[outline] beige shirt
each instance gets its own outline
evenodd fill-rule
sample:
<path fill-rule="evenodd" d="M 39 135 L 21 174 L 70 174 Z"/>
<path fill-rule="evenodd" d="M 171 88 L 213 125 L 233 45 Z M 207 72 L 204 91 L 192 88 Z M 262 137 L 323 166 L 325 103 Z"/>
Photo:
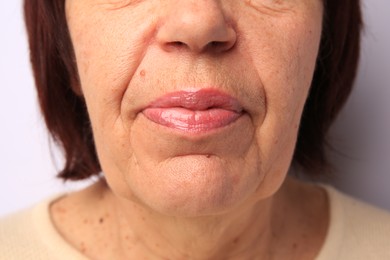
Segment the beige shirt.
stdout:
<path fill-rule="evenodd" d="M 324 186 L 328 193 L 330 204 L 330 224 L 325 242 L 319 254 L 315 260 L 382 260 L 390 259 L 390 213 L 389 213 L 353 199 L 343 194 L 328 186 Z M 49 204 L 59 197 L 57 197 L 41 203 L 31 209 L 20 212 L 6 217 L 0 220 L 0 260 L 13 260 L 26 259 L 33 260 L 37 259 L 42 260 L 84 260 L 88 259 L 75 249 L 64 240 L 54 227 L 49 214 Z"/>

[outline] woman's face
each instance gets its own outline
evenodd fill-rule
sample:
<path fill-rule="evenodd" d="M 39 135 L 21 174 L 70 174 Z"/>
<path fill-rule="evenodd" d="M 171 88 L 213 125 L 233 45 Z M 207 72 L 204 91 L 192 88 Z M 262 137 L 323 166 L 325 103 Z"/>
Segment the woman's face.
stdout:
<path fill-rule="evenodd" d="M 323 8 L 322 0 L 94 0 L 66 0 L 66 12 L 80 78 L 80 86 L 88 108 L 98 155 L 106 178 L 113 192 L 122 197 L 142 204 L 164 214 L 178 216 L 195 216 L 221 213 L 248 202 L 270 197 L 281 185 L 289 168 L 296 141 L 300 119 L 312 78 L 320 41 Z"/>

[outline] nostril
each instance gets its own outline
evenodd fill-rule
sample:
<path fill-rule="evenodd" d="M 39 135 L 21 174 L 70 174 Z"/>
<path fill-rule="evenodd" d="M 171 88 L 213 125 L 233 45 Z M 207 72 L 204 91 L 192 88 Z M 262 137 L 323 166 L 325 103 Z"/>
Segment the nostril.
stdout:
<path fill-rule="evenodd" d="M 171 41 L 173 42 L 169 42 L 165 43 L 165 46 L 166 50 L 172 51 L 176 49 L 178 50 L 181 49 L 189 47 L 184 43 L 180 41 Z"/>
<path fill-rule="evenodd" d="M 182 43 L 184 42 L 177 41 L 175 41 L 170 44 L 174 46 L 180 47 L 186 44 Z"/>
<path fill-rule="evenodd" d="M 184 42 L 180 41 L 173 41 L 165 43 L 165 46 L 166 50 L 170 51 L 179 50 L 192 49 L 203 52 L 203 51 L 216 53 L 220 53 L 228 50 L 232 48 L 234 44 L 234 42 L 226 41 L 211 41 L 207 44 L 202 47 L 202 46 L 199 47 L 194 44 L 190 46 Z"/>
<path fill-rule="evenodd" d="M 209 43 L 206 47 L 207 48 L 210 50 L 217 51 L 223 48 L 223 47 L 226 43 L 227 42 L 213 41 Z"/>
<path fill-rule="evenodd" d="M 234 42 L 226 41 L 212 41 L 205 47 L 211 51 L 216 52 L 223 52 L 228 50 L 232 48 L 234 44 Z"/>

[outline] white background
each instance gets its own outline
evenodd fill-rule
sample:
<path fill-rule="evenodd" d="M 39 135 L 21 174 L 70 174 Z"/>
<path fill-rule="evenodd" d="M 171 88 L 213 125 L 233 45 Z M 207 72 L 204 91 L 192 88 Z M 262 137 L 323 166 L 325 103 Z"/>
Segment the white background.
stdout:
<path fill-rule="evenodd" d="M 332 153 L 332 159 L 336 166 L 337 171 L 332 181 L 335 186 L 348 193 L 382 207 L 390 209 L 390 64 L 390 19 L 388 13 L 390 9 L 390 0 L 363 0 L 366 26 L 363 41 L 362 61 L 355 90 L 332 131 L 332 142 L 337 152 Z M 38 108 L 28 58 L 27 44 L 21 10 L 21 0 L 1 0 L 0 5 L 0 158 L 0 215 L 26 207 L 56 193 L 74 187 L 74 185 L 65 185 L 54 177 L 61 164 L 56 167 L 52 158 L 53 149 L 49 148 L 48 138 Z"/>

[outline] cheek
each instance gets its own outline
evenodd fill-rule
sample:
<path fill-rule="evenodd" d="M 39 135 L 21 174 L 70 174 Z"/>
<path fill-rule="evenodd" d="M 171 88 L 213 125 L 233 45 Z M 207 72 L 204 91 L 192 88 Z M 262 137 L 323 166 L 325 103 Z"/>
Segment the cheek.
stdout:
<path fill-rule="evenodd" d="M 153 20 L 138 19 L 136 14 L 123 13 L 119 10 L 112 12 L 92 6 L 88 1 L 76 4 L 69 0 L 68 9 L 68 22 L 75 53 L 82 90 L 86 103 L 92 126 L 97 153 L 104 172 L 114 172 L 108 180 L 119 193 L 125 193 L 129 191 L 123 186 L 123 177 L 121 173 L 125 173 L 133 155 L 132 147 L 127 143 L 130 138 L 132 121 L 127 118 L 122 118 L 121 110 L 124 93 L 128 89 L 145 51 L 145 47 L 153 32 Z"/>
<path fill-rule="evenodd" d="M 97 120 L 101 124 L 113 126 L 120 115 L 121 103 L 125 92 L 128 88 L 134 75 L 137 71 L 138 66 L 141 62 L 149 42 L 153 36 L 155 25 L 155 21 L 151 19 L 146 20 L 142 14 L 155 12 L 151 7 L 145 6 L 141 10 L 135 8 L 120 10 L 116 8 L 112 10 L 116 3 L 96 4 L 87 1 L 84 3 L 70 4 L 67 11 L 73 15 L 68 16 L 68 21 L 76 58 L 82 89 L 84 95 L 93 121 Z M 68 2 L 74 2 L 70 0 Z"/>
<path fill-rule="evenodd" d="M 262 185 L 263 192 L 267 192 L 269 187 L 275 187 L 282 182 L 285 174 L 288 170 L 293 155 L 302 112 L 312 80 L 319 47 L 322 22 L 320 17 L 304 17 L 289 22 L 270 19 L 270 23 L 264 23 L 262 28 L 255 27 L 248 35 L 257 35 L 255 39 L 247 38 L 247 48 L 253 57 L 252 61 L 260 76 L 264 90 L 266 103 L 266 116 L 261 126 L 257 128 L 256 137 L 263 163 L 262 171 L 266 173 L 266 178 Z M 256 29 L 263 31 L 261 35 L 255 33 Z M 274 181 L 274 185 L 269 184 Z"/>
<path fill-rule="evenodd" d="M 115 154 L 124 149 L 129 152 L 124 140 L 129 140 L 131 121 L 127 118 L 122 118 L 121 111 L 124 93 L 130 91 L 129 87 L 145 52 L 155 28 L 153 19 L 145 20 L 141 14 L 148 12 L 155 12 L 149 7 L 144 5 L 141 11 L 136 8 L 130 10 L 110 10 L 111 5 L 94 4 L 89 1 L 78 3 L 68 0 L 67 4 L 68 22 L 75 53 L 82 90 L 87 106 L 92 125 L 96 145 L 99 153 Z M 114 143 L 113 139 L 114 135 L 116 139 Z M 123 144 L 119 143 L 122 139 Z"/>

